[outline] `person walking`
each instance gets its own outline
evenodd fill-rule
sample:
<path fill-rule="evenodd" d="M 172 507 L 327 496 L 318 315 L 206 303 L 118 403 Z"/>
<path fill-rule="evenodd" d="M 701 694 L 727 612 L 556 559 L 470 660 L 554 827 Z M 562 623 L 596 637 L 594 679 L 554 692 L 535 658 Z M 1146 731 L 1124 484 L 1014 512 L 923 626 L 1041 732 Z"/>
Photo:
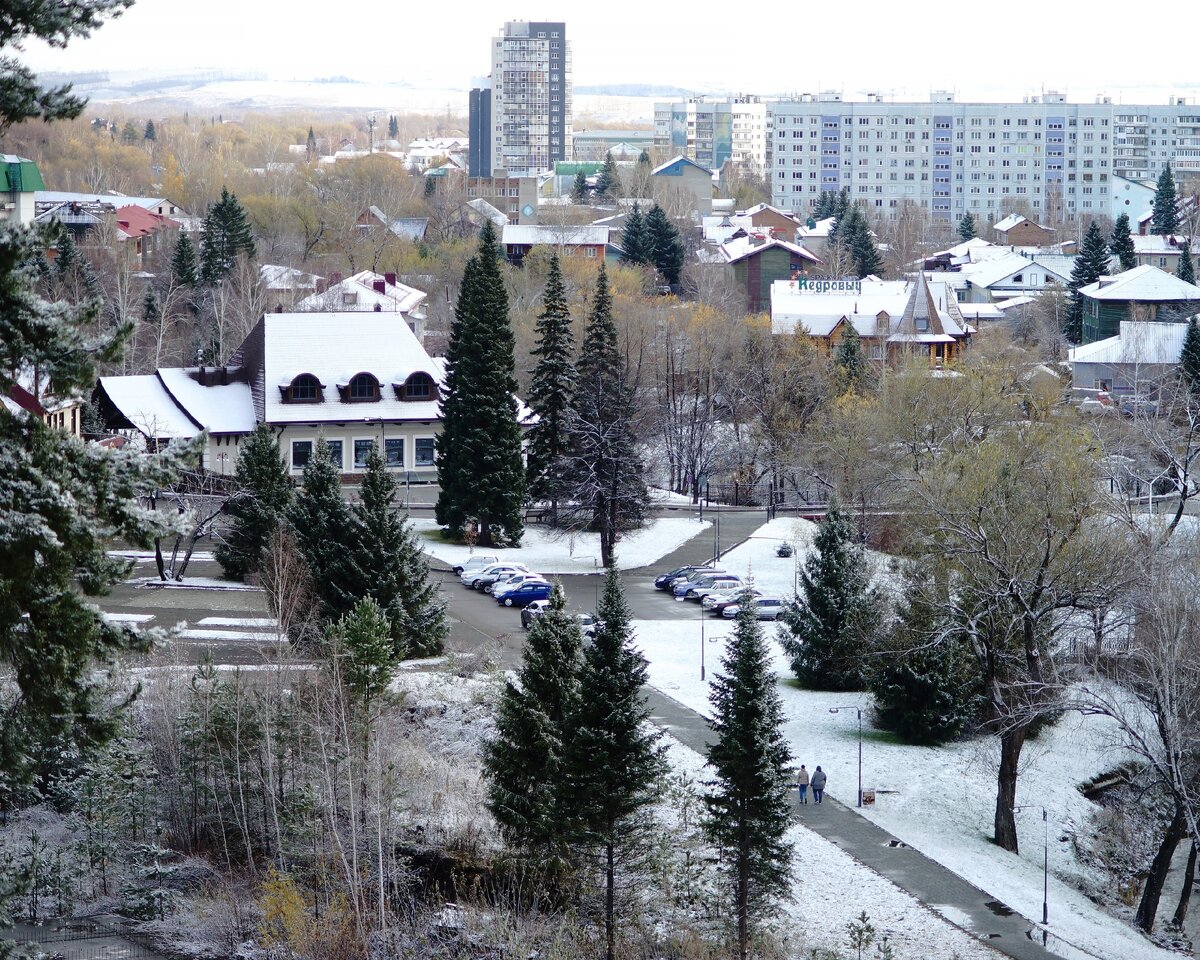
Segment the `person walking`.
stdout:
<path fill-rule="evenodd" d="M 819 764 L 815 769 L 811 776 L 811 783 L 813 794 L 814 802 L 818 804 L 822 803 L 827 777 Z"/>
<path fill-rule="evenodd" d="M 810 781 L 810 776 L 804 764 L 801 764 L 800 769 L 797 775 L 797 785 L 799 797 L 799 803 L 804 804 L 808 804 L 807 793 Z"/>

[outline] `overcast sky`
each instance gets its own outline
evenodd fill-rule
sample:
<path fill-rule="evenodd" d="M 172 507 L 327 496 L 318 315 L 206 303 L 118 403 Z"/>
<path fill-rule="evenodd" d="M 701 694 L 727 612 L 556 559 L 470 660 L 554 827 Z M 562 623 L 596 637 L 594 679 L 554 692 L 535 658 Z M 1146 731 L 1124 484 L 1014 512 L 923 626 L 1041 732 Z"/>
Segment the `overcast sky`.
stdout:
<path fill-rule="evenodd" d="M 123 16 L 61 52 L 29 43 L 25 61 L 38 70 L 192 69 L 260 70 L 277 79 L 340 76 L 462 89 L 488 70 L 488 40 L 506 19 L 566 19 L 577 85 L 643 83 L 766 94 L 838 89 L 850 100 L 868 91 L 924 97 L 933 89 L 952 89 L 961 98 L 998 99 L 1055 89 L 1087 102 L 1101 91 L 1128 102 L 1140 96 L 1163 102 L 1169 93 L 1189 94 L 1200 86 L 1192 58 L 1178 57 L 1170 67 L 1132 62 L 1158 28 L 1150 21 L 1104 15 L 1102 6 L 1081 17 L 1077 2 L 963 3 L 936 7 L 870 0 L 824 5 L 825 17 L 810 5 L 780 5 L 768 14 L 761 5 L 635 2 L 620 0 L 548 8 L 518 3 L 507 6 L 470 0 L 402 3 L 361 0 L 140 0 Z M 1137 23 L 1148 33 L 1140 41 L 1130 30 Z"/>

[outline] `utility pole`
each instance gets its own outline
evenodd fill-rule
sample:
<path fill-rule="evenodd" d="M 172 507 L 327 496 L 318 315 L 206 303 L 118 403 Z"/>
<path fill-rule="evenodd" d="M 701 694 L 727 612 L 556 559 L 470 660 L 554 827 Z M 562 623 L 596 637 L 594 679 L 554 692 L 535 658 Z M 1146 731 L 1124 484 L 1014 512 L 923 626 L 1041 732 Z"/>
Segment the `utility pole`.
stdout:
<path fill-rule="evenodd" d="M 373 132 L 378 118 L 373 114 L 367 116 L 367 123 L 369 134 L 369 154 L 373 154 L 374 142 Z"/>

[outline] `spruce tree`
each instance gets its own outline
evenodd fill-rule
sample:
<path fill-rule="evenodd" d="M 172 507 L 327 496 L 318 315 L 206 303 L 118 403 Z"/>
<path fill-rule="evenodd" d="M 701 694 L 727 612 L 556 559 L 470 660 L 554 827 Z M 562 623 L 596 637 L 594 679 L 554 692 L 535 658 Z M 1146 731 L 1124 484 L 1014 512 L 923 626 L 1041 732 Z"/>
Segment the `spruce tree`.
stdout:
<path fill-rule="evenodd" d="M 536 362 L 531 379 L 527 402 L 539 419 L 528 432 L 526 448 L 527 468 L 527 489 L 531 500 L 545 500 L 550 502 L 552 523 L 557 525 L 559 499 L 565 491 L 565 474 L 571 418 L 571 401 L 575 387 L 573 352 L 574 346 L 570 313 L 557 254 L 553 255 L 543 297 L 543 310 L 538 319 L 535 331 L 537 342 L 532 352 Z"/>
<path fill-rule="evenodd" d="M 375 600 L 389 621 L 391 638 L 397 657 L 425 657 L 441 654 L 448 631 L 445 607 L 435 583 L 430 580 L 428 563 L 410 524 L 394 510 L 397 488 L 396 477 L 388 471 L 377 445 L 373 444 L 360 485 L 359 504 L 352 508 L 360 538 L 354 547 L 364 593 Z"/>
<path fill-rule="evenodd" d="M 482 232 L 478 252 L 467 265 L 450 332 L 445 390 L 442 402 L 442 431 L 437 443 L 440 493 L 436 508 L 437 523 L 459 534 L 470 517 L 479 523 L 479 544 L 489 546 L 504 540 L 518 545 L 523 532 L 524 474 L 521 427 L 517 419 L 514 337 L 508 314 L 508 300 L 501 268 L 502 256 L 493 225 L 488 221 Z"/>
<path fill-rule="evenodd" d="M 576 369 L 576 389 L 572 404 L 570 465 L 567 472 L 569 497 L 573 505 L 572 526 L 600 532 L 601 563 L 607 568 L 614 563 L 616 542 L 624 531 L 642 526 L 649 498 L 633 431 L 634 406 L 625 360 L 620 351 L 605 268 L 601 264 L 593 305 Z"/>
<path fill-rule="evenodd" d="M 961 219 L 958 225 L 958 235 L 961 241 L 965 242 L 977 238 L 977 226 L 975 218 L 972 213 L 966 212 Z"/>
<path fill-rule="evenodd" d="M 364 579 L 359 563 L 361 556 L 357 548 L 362 538 L 357 519 L 343 497 L 338 467 L 334 463 L 324 437 L 318 439 L 311 457 L 304 468 L 301 487 L 288 510 L 288 517 L 299 548 L 311 572 L 321 619 L 328 622 L 337 620 L 350 611 L 367 592 L 363 587 Z"/>
<path fill-rule="evenodd" d="M 858 392 L 867 379 L 867 365 L 862 349 L 861 339 L 852 322 L 848 318 L 844 324 L 842 335 L 834 356 L 834 363 L 837 385 L 840 392 Z"/>
<path fill-rule="evenodd" d="M 121 138 L 123 143 L 131 145 L 137 143 L 139 136 L 137 129 L 131 120 L 126 122 L 122 128 Z"/>
<path fill-rule="evenodd" d="M 143 139 L 147 141 L 156 141 L 156 130 L 152 119 L 148 119 L 145 126 L 143 134 Z"/>
<path fill-rule="evenodd" d="M 651 263 L 652 245 L 646 224 L 646 219 L 640 211 L 640 204 L 635 202 L 632 211 L 627 215 L 622 234 L 622 263 L 638 265 Z"/>
<path fill-rule="evenodd" d="M 399 130 L 398 117 L 395 115 L 389 115 L 388 124 L 388 135 L 389 139 L 397 139 L 399 135 Z"/>
<path fill-rule="evenodd" d="M 1184 381 L 1194 390 L 1200 390 L 1200 329 L 1197 324 L 1197 319 L 1194 315 L 1188 321 L 1188 327 L 1184 337 L 1179 363 L 1180 374 Z"/>
<path fill-rule="evenodd" d="M 1109 250 L 1112 256 L 1117 258 L 1121 270 L 1125 271 L 1137 267 L 1137 262 L 1135 246 L 1131 234 L 1129 215 L 1122 212 L 1116 219 L 1109 245 Z"/>
<path fill-rule="evenodd" d="M 499 702 L 495 739 L 484 748 L 483 769 L 488 782 L 488 807 L 507 842 L 527 853 L 564 857 L 569 836 L 562 812 L 563 752 L 568 717 L 577 709 L 582 638 L 578 617 L 565 610 L 565 598 L 560 587 L 555 587 L 546 610 L 535 619 L 528 634 L 516 683 L 507 682 Z"/>
<path fill-rule="evenodd" d="M 199 279 L 195 249 L 187 234 L 181 232 L 174 248 L 171 264 L 171 272 L 175 283 L 183 287 L 194 288 L 198 284 Z"/>
<path fill-rule="evenodd" d="M 1080 289 L 1098 281 L 1109 269 L 1109 253 L 1099 226 L 1093 219 L 1086 233 L 1080 252 L 1076 257 L 1068 287 L 1070 292 L 1066 322 L 1064 326 L 1064 334 L 1071 343 L 1081 343 L 1083 335 L 1083 315 L 1085 298 L 1079 293 Z"/>
<path fill-rule="evenodd" d="M 666 284 L 673 286 L 678 285 L 685 258 L 685 253 L 683 243 L 677 228 L 670 220 L 663 209 L 656 202 L 645 218 L 645 226 L 649 259 Z"/>
<path fill-rule="evenodd" d="M 869 572 L 861 548 L 852 543 L 852 526 L 836 504 L 832 503 L 818 529 L 813 547 L 800 572 L 800 591 L 783 616 L 787 630 L 781 633 L 781 643 L 791 662 L 792 670 L 801 684 L 810 689 L 842 691 L 863 689 L 867 654 L 875 640 L 882 618 L 882 598 L 871 586 Z"/>
<path fill-rule="evenodd" d="M 854 205 L 847 217 L 847 229 L 841 235 L 848 247 L 853 259 L 855 273 L 860 279 L 882 273 L 884 269 L 884 261 L 877 248 L 867 220 L 858 205 Z"/>
<path fill-rule="evenodd" d="M 142 323 L 149 327 L 157 327 L 161 321 L 162 314 L 160 306 L 152 286 L 147 286 L 142 302 Z"/>
<path fill-rule="evenodd" d="M 1195 284 L 1195 273 L 1194 264 L 1190 252 L 1190 237 L 1184 243 L 1181 249 L 1178 268 L 1178 275 L 1181 280 L 1191 284 Z"/>
<path fill-rule="evenodd" d="M 617 867 L 634 866 L 645 853 L 653 819 L 648 807 L 657 800 L 666 766 L 643 691 L 647 673 L 647 661 L 635 647 L 630 613 L 616 568 L 607 569 L 604 591 L 596 616 L 603 625 L 585 652 L 574 709 L 570 712 L 564 754 L 563 809 L 572 844 L 591 858 L 598 853 L 604 877 L 606 959 L 613 960 L 615 952 Z"/>
<path fill-rule="evenodd" d="M 235 491 L 226 508 L 228 524 L 217 546 L 216 557 L 227 579 L 242 579 L 258 571 L 271 535 L 286 516 L 295 494 L 294 483 L 284 462 L 278 441 L 269 425 L 260 422 L 241 447 L 234 476 Z"/>
<path fill-rule="evenodd" d="M 577 204 L 581 204 L 585 202 L 588 196 L 588 188 L 587 177 L 581 168 L 575 176 L 571 194 L 573 203 Z"/>
<path fill-rule="evenodd" d="M 236 197 L 223 187 L 220 201 L 211 208 L 205 219 L 200 253 L 201 277 L 206 283 L 217 283 L 229 274 L 238 256 L 254 259 L 256 252 L 255 243 L 246 213 Z"/>
<path fill-rule="evenodd" d="M 789 825 L 789 766 L 791 755 L 782 732 L 784 715 L 766 641 L 748 592 L 744 598 L 722 661 L 722 670 L 711 683 L 712 729 L 716 739 L 708 747 L 708 761 L 715 773 L 710 795 L 705 798 L 708 811 L 705 828 L 712 842 L 726 854 L 722 869 L 731 882 L 737 926 L 738 957 L 747 958 L 753 918 L 776 899 L 788 898 L 793 850 L 784 838 Z"/>
<path fill-rule="evenodd" d="M 616 164 L 610 151 L 608 152 L 602 165 L 598 172 L 595 193 L 597 198 L 603 200 L 616 200 L 620 192 L 620 181 Z"/>
<path fill-rule="evenodd" d="M 821 191 L 816 203 L 813 208 L 813 215 L 816 220 L 825 219 L 833 215 L 835 206 L 836 193 L 833 191 Z"/>
<path fill-rule="evenodd" d="M 317 158 L 318 149 L 317 142 L 313 128 L 310 126 L 307 134 L 306 143 L 306 157 L 311 162 Z"/>
<path fill-rule="evenodd" d="M 1151 232 L 1156 235 L 1172 235 L 1177 231 L 1179 224 L 1177 205 L 1176 187 L 1169 164 L 1165 164 L 1163 170 L 1158 179 L 1152 205 Z"/>

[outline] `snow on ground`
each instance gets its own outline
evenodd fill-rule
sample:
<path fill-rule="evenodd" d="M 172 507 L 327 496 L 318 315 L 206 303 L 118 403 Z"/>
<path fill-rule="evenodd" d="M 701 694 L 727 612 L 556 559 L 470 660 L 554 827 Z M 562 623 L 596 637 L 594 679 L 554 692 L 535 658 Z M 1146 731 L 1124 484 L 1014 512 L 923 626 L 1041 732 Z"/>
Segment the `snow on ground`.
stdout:
<path fill-rule="evenodd" d="M 829 794 L 852 806 L 857 792 L 857 736 L 854 710 L 831 714 L 830 707 L 860 707 L 863 711 L 863 787 L 880 790 L 876 806 L 865 813 L 872 821 L 1027 917 L 1040 921 L 1042 900 L 1042 823 L 1038 808 L 1018 812 L 1020 857 L 1002 851 L 991 842 L 998 746 L 992 737 L 934 748 L 903 745 L 871 727 L 868 694 L 809 692 L 796 687 L 781 648 L 775 643 L 773 661 L 786 711 L 785 733 L 797 764 L 822 765 L 829 777 Z M 1069 714 L 1024 747 L 1017 803 L 1046 805 L 1050 819 L 1049 927 L 1053 934 L 1103 960 L 1167 958 L 1175 955 L 1159 949 L 1055 875 L 1070 877 L 1094 887 L 1104 881 L 1075 860 L 1066 835 L 1084 830 L 1089 813 L 1097 808 L 1076 789 L 1089 777 L 1117 766 L 1124 756 L 1111 746 L 1112 725 L 1103 719 Z M 685 621 L 635 621 L 638 642 L 648 660 L 650 684 L 692 709 L 709 714 L 708 685 L 700 680 L 700 623 L 698 617 Z M 716 673 L 732 623 L 705 617 L 704 655 L 709 678 Z M 1061 943 L 1056 952 L 1069 955 Z"/>
<path fill-rule="evenodd" d="M 220 590 L 243 591 L 256 591 L 261 589 L 253 585 L 211 577 L 194 577 L 188 576 L 182 581 L 164 581 L 157 577 L 144 577 L 131 579 L 126 582 L 136 586 L 171 589 Z"/>
<path fill-rule="evenodd" d="M 117 550 L 110 550 L 106 552 L 109 557 L 129 559 L 141 562 L 153 562 L 156 558 L 155 552 L 151 550 L 121 549 Z M 215 561 L 215 553 L 211 551 L 194 551 L 191 556 L 191 560 L 199 562 L 206 561 Z"/>
<path fill-rule="evenodd" d="M 550 575 L 595 573 L 602 571 L 598 533 L 569 534 L 537 526 L 526 527 L 521 548 L 474 548 L 441 540 L 438 534 L 441 528 L 432 519 L 412 519 L 412 525 L 421 537 L 425 550 L 436 559 L 451 565 L 463 562 L 474 554 L 493 555 L 500 559 L 524 562 L 532 571 Z M 622 569 L 634 569 L 651 564 L 709 528 L 709 523 L 690 518 L 661 518 L 642 529 L 626 536 L 617 544 L 617 566 Z"/>
<path fill-rule="evenodd" d="M 847 925 L 866 910 L 880 942 L 886 936 L 898 958 L 958 957 L 962 960 L 996 960 L 998 953 L 941 916 L 825 838 L 803 826 L 796 825 L 786 834 L 795 851 L 791 888 L 796 899 L 782 907 L 794 920 L 805 942 L 788 946 L 792 956 L 807 956 L 811 950 L 839 950 L 847 957 Z M 667 735 L 668 755 L 673 767 L 695 782 L 712 776 L 703 758 Z"/>
<path fill-rule="evenodd" d="M 685 506 L 698 510 L 699 506 L 689 494 L 680 494 L 670 490 L 656 487 L 649 487 L 649 499 L 652 504 L 667 506 Z M 733 506 L 719 503 L 708 500 L 704 500 L 705 507 L 714 506 Z"/>

